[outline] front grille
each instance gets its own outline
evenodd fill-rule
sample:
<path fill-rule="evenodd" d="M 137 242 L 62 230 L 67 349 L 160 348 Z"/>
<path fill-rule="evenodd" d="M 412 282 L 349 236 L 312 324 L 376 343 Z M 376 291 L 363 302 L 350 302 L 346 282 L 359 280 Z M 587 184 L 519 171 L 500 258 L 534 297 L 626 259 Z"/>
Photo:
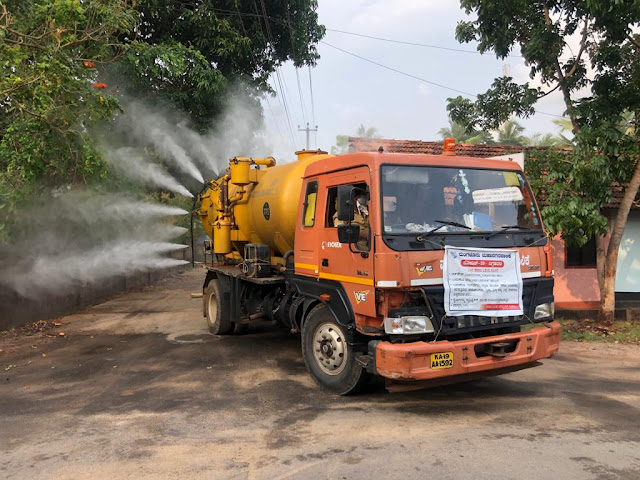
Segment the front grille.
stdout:
<path fill-rule="evenodd" d="M 553 278 L 536 278 L 523 280 L 523 309 L 524 315 L 519 316 L 489 317 L 470 315 L 455 317 L 446 315 L 444 307 L 444 286 L 430 286 L 424 288 L 433 316 L 434 326 L 439 331 L 441 336 L 507 328 L 533 322 L 535 308 L 538 304 L 553 302 Z"/>

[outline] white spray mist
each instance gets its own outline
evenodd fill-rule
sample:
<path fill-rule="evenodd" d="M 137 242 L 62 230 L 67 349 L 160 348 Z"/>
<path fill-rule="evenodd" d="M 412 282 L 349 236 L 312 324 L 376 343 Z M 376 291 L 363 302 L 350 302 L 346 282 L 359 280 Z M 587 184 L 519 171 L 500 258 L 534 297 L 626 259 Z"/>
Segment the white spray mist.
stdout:
<path fill-rule="evenodd" d="M 141 216 L 155 217 L 187 215 L 189 212 L 181 208 L 172 206 L 132 200 L 116 200 L 103 208 L 103 213 L 110 216 L 118 217 Z"/>
<path fill-rule="evenodd" d="M 124 241 L 90 250 L 58 255 L 53 257 L 44 256 L 38 257 L 29 267 L 22 265 L 0 276 L 0 282 L 25 297 L 35 296 L 40 292 L 60 292 L 73 286 L 91 284 L 109 277 L 141 271 L 171 267 L 189 263 L 183 260 L 163 257 L 166 253 L 187 248 L 183 245 L 161 242 L 138 242 Z"/>
<path fill-rule="evenodd" d="M 166 118 L 138 102 L 131 102 L 126 107 L 126 114 L 119 119 L 130 128 L 132 133 L 139 141 L 151 143 L 163 156 L 182 172 L 190 176 L 202 184 L 204 180 L 200 172 L 185 150 L 180 146 L 176 136 L 177 126 L 169 122 Z"/>
<path fill-rule="evenodd" d="M 194 197 L 191 193 L 173 177 L 159 166 L 158 164 L 152 163 L 132 147 L 121 147 L 114 151 L 110 151 L 106 148 L 102 149 L 105 151 L 107 160 L 117 169 L 130 178 L 145 184 L 160 187 L 187 197 Z"/>

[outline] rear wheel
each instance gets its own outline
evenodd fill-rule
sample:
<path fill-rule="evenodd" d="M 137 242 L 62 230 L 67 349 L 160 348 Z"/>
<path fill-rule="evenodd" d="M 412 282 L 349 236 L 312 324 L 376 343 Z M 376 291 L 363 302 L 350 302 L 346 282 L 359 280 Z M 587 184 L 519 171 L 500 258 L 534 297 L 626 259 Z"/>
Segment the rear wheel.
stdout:
<path fill-rule="evenodd" d="M 234 329 L 233 334 L 236 335 L 243 335 L 247 333 L 249 329 L 249 325 L 245 323 L 240 324 L 236 323 L 234 323 Z"/>
<path fill-rule="evenodd" d="M 208 327 L 210 332 L 215 335 L 227 335 L 233 333 L 234 325 L 231 321 L 230 316 L 230 303 L 228 299 L 224 294 L 224 291 L 219 280 L 215 279 L 210 281 L 205 293 L 205 311 Z"/>
<path fill-rule="evenodd" d="M 362 389 L 369 377 L 360 363 L 356 360 L 353 348 L 349 343 L 345 328 L 339 325 L 329 310 L 323 305 L 317 305 L 309 314 L 302 327 L 302 352 L 306 367 L 314 379 L 320 386 L 340 395 L 346 395 L 354 393 Z"/>

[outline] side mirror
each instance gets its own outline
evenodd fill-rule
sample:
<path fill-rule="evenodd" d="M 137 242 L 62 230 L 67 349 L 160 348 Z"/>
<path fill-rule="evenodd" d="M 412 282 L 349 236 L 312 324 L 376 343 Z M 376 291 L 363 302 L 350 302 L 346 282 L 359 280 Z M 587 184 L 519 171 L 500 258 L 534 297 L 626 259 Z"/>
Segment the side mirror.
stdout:
<path fill-rule="evenodd" d="M 340 225 L 337 227 L 338 239 L 340 243 L 349 244 L 354 244 L 358 242 L 360 234 L 360 226 L 357 224 L 350 224 L 348 225 Z"/>
<path fill-rule="evenodd" d="M 354 193 L 355 187 L 348 185 L 338 186 L 337 195 L 337 220 L 345 222 L 352 222 L 354 218 Z"/>

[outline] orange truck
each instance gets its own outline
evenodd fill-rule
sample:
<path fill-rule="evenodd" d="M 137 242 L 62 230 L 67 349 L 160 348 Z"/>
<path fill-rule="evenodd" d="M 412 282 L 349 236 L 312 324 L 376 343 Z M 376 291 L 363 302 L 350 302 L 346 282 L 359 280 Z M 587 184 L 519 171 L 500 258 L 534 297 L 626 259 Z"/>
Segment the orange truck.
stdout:
<path fill-rule="evenodd" d="M 211 333 L 222 335 L 244 332 L 250 322 L 270 320 L 301 334 L 302 354 L 308 371 L 320 386 L 342 395 L 358 391 L 372 374 L 386 378 L 389 390 L 417 388 L 504 373 L 534 366 L 558 350 L 561 328 L 554 318 L 552 249 L 535 200 L 523 172 L 516 162 L 456 156 L 455 145 L 447 141 L 442 155 L 359 153 L 334 156 L 322 151 L 300 151 L 296 161 L 276 166 L 275 159 L 235 157 L 223 177 L 207 183 L 197 212 L 212 242 L 205 242 L 212 255 L 203 287 L 203 310 Z"/>

